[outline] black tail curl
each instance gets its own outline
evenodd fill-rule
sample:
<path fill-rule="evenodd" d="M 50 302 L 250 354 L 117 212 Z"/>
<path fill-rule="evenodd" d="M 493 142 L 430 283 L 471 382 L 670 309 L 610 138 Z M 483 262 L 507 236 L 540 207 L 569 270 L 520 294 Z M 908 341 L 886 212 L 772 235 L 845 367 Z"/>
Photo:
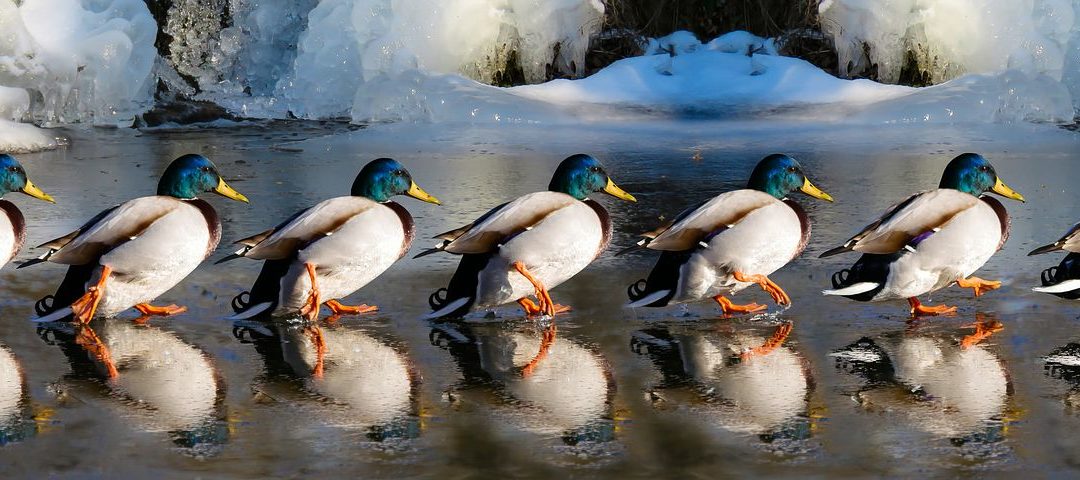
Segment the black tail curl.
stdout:
<path fill-rule="evenodd" d="M 691 257 L 696 250 L 679 251 L 679 252 L 663 251 L 646 279 L 639 280 L 627 288 L 627 294 L 632 303 L 658 291 L 667 290 L 667 294 L 651 303 L 644 306 L 651 307 L 664 307 L 673 298 L 678 290 L 682 267 Z"/>
<path fill-rule="evenodd" d="M 1042 271 L 1041 276 L 1041 282 L 1043 286 L 1052 286 L 1067 280 L 1080 279 L 1080 253 L 1070 253 L 1061 261 L 1059 265 L 1048 268 Z M 1080 289 L 1067 292 L 1053 293 L 1050 294 L 1067 299 L 1076 299 L 1080 298 Z"/>
<path fill-rule="evenodd" d="M 34 308 L 39 317 L 44 316 L 68 307 L 86 293 L 86 287 L 98 265 L 93 263 L 88 265 L 74 265 L 70 266 L 64 278 L 54 294 L 43 297 L 36 302 Z"/>
<path fill-rule="evenodd" d="M 879 284 L 874 289 L 854 295 L 845 295 L 845 297 L 858 301 L 870 301 L 883 289 L 888 278 L 891 264 L 901 257 L 904 253 L 896 253 L 892 254 L 863 254 L 856 263 L 849 268 L 840 270 L 832 275 L 831 282 L 834 289 L 846 288 L 859 283 L 870 282 Z"/>
<path fill-rule="evenodd" d="M 447 287 L 441 288 L 430 295 L 428 301 L 433 311 L 437 311 L 454 302 L 464 298 L 469 299 L 463 305 L 450 312 L 443 313 L 439 318 L 460 318 L 469 312 L 474 304 L 478 294 L 479 276 L 495 253 L 480 254 L 463 254 L 457 270 L 456 270 Z"/>

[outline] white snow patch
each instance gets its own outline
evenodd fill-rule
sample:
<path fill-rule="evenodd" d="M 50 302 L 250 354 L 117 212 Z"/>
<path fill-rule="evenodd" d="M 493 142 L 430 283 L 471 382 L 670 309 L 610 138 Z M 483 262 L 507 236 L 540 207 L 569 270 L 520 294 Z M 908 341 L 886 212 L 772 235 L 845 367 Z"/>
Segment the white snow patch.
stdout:
<path fill-rule="evenodd" d="M 9 153 L 25 153 L 51 149 L 63 145 L 66 141 L 58 138 L 47 131 L 30 124 L 21 123 L 0 119 L 0 152 Z"/>

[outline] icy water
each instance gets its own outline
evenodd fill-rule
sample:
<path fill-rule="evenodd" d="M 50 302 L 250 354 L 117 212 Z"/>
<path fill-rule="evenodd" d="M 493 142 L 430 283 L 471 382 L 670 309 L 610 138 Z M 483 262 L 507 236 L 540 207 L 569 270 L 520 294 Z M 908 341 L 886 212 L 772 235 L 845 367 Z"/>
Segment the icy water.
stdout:
<path fill-rule="evenodd" d="M 447 255 L 403 260 L 349 300 L 380 305 L 381 312 L 320 326 L 328 350 L 317 377 L 312 326 L 239 324 L 224 320 L 232 296 L 249 286 L 259 267 L 253 260 L 203 266 L 160 300 L 189 306 L 189 313 L 135 327 L 127 318 L 93 323 L 93 332 L 120 368 L 117 380 L 106 381 L 86 332 L 30 323 L 33 301 L 51 292 L 65 270 L 53 264 L 0 272 L 0 466 L 8 477 L 236 477 L 360 476 L 365 478 L 610 477 L 710 477 L 728 475 L 950 476 L 997 472 L 1043 476 L 1075 474 L 1080 462 L 1079 372 L 1073 367 L 1046 368 L 1045 355 L 1067 363 L 1080 354 L 1080 304 L 1030 292 L 1041 270 L 1060 261 L 1060 255 L 1025 257 L 1031 248 L 1054 240 L 1078 219 L 1080 134 L 1047 126 L 946 127 L 674 122 L 603 127 L 528 127 L 439 129 L 429 126 L 387 126 L 358 130 L 335 124 L 264 124 L 224 129 L 176 131 L 73 130 L 67 149 L 21 156 L 36 183 L 58 199 L 56 206 L 12 194 L 31 224 L 22 259 L 38 254 L 30 246 L 68 232 L 97 211 L 131 197 L 153 193 L 157 175 L 172 158 L 189 151 L 207 154 L 251 205 L 210 198 L 224 220 L 224 241 L 263 231 L 302 207 L 347 191 L 359 166 L 376 156 L 393 156 L 406 164 L 421 185 L 445 202 L 442 207 L 402 199 L 416 218 L 419 240 L 462 224 L 511 197 L 546 187 L 552 168 L 569 153 L 586 152 L 601 158 L 616 181 L 640 200 L 635 205 L 604 197 L 616 227 L 611 251 L 552 294 L 576 309 L 551 325 L 526 321 L 515 307 L 465 323 L 421 322 L 429 294 L 449 280 L 456 259 Z M 797 196 L 814 220 L 814 235 L 805 254 L 772 277 L 794 298 L 794 306 L 777 314 L 719 319 L 714 305 L 632 311 L 624 308 L 626 286 L 645 275 L 655 256 L 644 252 L 615 259 L 613 252 L 693 202 L 742 185 L 756 161 L 772 151 L 793 154 L 836 204 Z M 819 295 L 833 272 L 856 260 L 854 254 L 819 260 L 816 255 L 849 237 L 884 208 L 916 190 L 934 187 L 946 161 L 967 150 L 983 153 L 1028 203 L 1004 201 L 1013 218 L 1012 238 L 978 275 L 1004 281 L 1005 287 L 977 300 L 955 286 L 931 299 L 961 306 L 956 316 L 907 322 L 906 303 L 864 304 Z M 791 328 L 783 344 L 764 355 L 743 359 L 738 355 Z M 769 297 L 753 287 L 735 299 L 765 303 Z"/>

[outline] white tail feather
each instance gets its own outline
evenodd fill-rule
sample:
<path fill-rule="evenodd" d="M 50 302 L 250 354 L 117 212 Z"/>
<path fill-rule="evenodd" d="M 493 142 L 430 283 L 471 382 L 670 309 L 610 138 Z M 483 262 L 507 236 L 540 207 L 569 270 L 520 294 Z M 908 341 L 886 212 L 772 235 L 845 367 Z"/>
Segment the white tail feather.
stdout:
<path fill-rule="evenodd" d="M 1036 292 L 1045 293 L 1062 293 L 1069 292 L 1080 289 L 1080 279 L 1069 279 L 1071 280 L 1066 280 L 1054 285 L 1039 287 L 1034 287 L 1032 290 Z"/>
<path fill-rule="evenodd" d="M 32 318 L 32 321 L 38 323 L 43 323 L 57 321 L 62 319 L 68 316 L 73 314 L 73 310 L 69 307 L 64 307 L 42 317 Z"/>
<path fill-rule="evenodd" d="M 439 318 L 444 316 L 463 306 L 472 299 L 468 297 L 467 297 L 457 299 L 438 310 L 427 314 L 420 318 L 424 320 L 429 320 Z"/>
<path fill-rule="evenodd" d="M 232 320 L 232 321 L 249 319 L 264 312 L 272 306 L 272 302 L 264 302 L 250 307 L 244 311 L 224 318 L 227 320 Z"/>
<path fill-rule="evenodd" d="M 874 282 L 860 282 L 844 288 L 831 290 L 824 290 L 822 293 L 826 295 L 845 296 L 856 295 L 870 291 L 878 287 L 881 284 Z"/>
<path fill-rule="evenodd" d="M 670 290 L 660 290 L 645 297 L 627 304 L 626 306 L 632 308 L 642 307 L 643 306 L 648 305 L 662 298 L 670 293 Z"/>

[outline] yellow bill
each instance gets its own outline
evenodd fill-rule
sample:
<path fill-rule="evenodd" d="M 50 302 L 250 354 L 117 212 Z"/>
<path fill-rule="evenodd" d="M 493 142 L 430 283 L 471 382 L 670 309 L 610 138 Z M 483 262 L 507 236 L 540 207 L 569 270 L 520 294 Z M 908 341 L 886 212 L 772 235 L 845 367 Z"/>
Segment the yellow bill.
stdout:
<path fill-rule="evenodd" d="M 636 198 L 616 185 L 609 177 L 607 183 L 603 190 L 604 192 L 609 194 L 617 198 L 628 201 L 632 202 L 636 202 Z"/>
<path fill-rule="evenodd" d="M 813 197 L 832 202 L 834 201 L 832 197 L 812 184 L 808 178 L 804 177 L 804 182 L 800 190 L 804 193 Z"/>
<path fill-rule="evenodd" d="M 435 204 L 437 205 L 441 205 L 441 203 L 436 197 L 432 196 L 425 191 L 414 182 L 412 182 L 410 187 L 406 194 L 407 195 L 422 201 Z"/>
<path fill-rule="evenodd" d="M 1023 202 L 1025 201 L 1024 197 L 1019 193 L 1015 191 L 1005 184 L 998 178 L 992 190 L 994 192 L 1005 197 L 1017 200 Z"/>
<path fill-rule="evenodd" d="M 49 195 L 44 192 L 35 185 L 28 179 L 27 180 L 25 185 L 22 189 L 22 192 L 33 197 L 52 203 L 56 203 L 54 199 Z"/>
<path fill-rule="evenodd" d="M 223 178 L 219 177 L 219 181 L 217 186 L 214 190 L 214 192 L 227 198 L 245 203 L 249 203 L 249 200 L 243 195 L 235 190 L 225 182 Z"/>

